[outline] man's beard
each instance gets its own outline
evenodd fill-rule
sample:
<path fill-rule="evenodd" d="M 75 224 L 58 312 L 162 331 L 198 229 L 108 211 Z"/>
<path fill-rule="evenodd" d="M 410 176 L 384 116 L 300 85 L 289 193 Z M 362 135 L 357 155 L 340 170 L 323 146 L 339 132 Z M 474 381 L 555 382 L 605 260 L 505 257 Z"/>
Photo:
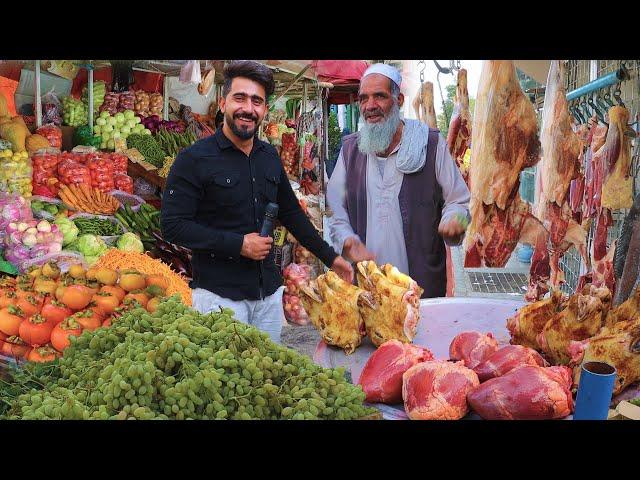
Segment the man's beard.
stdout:
<path fill-rule="evenodd" d="M 229 114 L 225 114 L 225 121 L 229 126 L 231 130 L 235 135 L 244 140 L 252 139 L 256 133 L 260 124 L 258 120 L 257 116 L 254 116 L 242 113 L 237 113 L 232 116 Z M 235 124 L 235 119 L 239 119 L 240 118 L 249 118 L 255 121 L 255 128 L 241 127 Z"/>
<path fill-rule="evenodd" d="M 368 123 L 361 112 L 360 123 L 362 126 L 359 132 L 358 146 L 360 151 L 365 154 L 377 154 L 385 152 L 389 147 L 398 128 L 401 122 L 399 106 L 395 101 L 393 106 L 387 117 L 382 122 L 376 123 Z"/>

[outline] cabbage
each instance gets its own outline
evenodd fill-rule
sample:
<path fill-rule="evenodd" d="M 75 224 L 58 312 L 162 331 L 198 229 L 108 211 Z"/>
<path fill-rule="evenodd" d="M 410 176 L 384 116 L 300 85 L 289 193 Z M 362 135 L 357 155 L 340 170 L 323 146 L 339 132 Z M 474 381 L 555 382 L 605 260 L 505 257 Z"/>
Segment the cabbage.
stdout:
<path fill-rule="evenodd" d="M 136 252 L 140 253 L 144 253 L 144 247 L 140 239 L 136 234 L 131 232 L 128 232 L 122 235 L 121 235 L 117 242 L 116 246 L 119 250 Z"/>
<path fill-rule="evenodd" d="M 108 248 L 106 244 L 102 239 L 97 236 L 90 234 L 85 234 L 78 237 L 78 248 L 79 252 L 83 254 L 89 263 L 89 257 L 97 257 L 103 254 Z"/>
<path fill-rule="evenodd" d="M 54 221 L 54 224 L 57 225 L 60 231 L 63 235 L 63 239 L 62 243 L 64 247 L 65 246 L 73 242 L 77 237 L 79 232 L 78 228 L 73 221 L 65 217 L 63 218 L 59 218 Z"/>

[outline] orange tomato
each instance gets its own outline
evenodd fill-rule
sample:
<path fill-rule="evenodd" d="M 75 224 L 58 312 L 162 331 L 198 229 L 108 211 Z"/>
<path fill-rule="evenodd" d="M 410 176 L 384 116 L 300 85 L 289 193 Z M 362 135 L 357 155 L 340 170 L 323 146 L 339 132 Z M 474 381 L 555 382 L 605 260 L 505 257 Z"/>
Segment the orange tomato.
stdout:
<path fill-rule="evenodd" d="M 146 308 L 146 306 L 149 301 L 149 297 L 146 293 L 142 292 L 135 293 L 128 293 L 124 298 L 122 303 L 126 305 L 130 303 L 137 302 L 144 308 Z"/>
<path fill-rule="evenodd" d="M 36 314 L 22 321 L 19 327 L 19 335 L 21 339 L 28 344 L 40 346 L 49 343 L 54 324 L 47 321 L 41 314 Z"/>
<path fill-rule="evenodd" d="M 116 296 L 110 293 L 106 292 L 99 292 L 92 297 L 92 302 L 95 302 L 96 306 L 99 308 L 107 315 L 111 314 L 120 304 L 120 299 Z"/>
<path fill-rule="evenodd" d="M 85 286 L 79 285 L 73 285 L 66 287 L 61 300 L 64 304 L 73 310 L 80 310 L 86 307 L 91 302 L 92 294 L 90 289 Z"/>
<path fill-rule="evenodd" d="M 100 293 L 109 293 L 117 297 L 120 303 L 122 301 L 126 295 L 126 292 L 121 288 L 117 286 L 111 286 L 105 285 L 107 286 L 103 286 L 100 290 Z"/>
<path fill-rule="evenodd" d="M 55 326 L 51 333 L 51 344 L 57 351 L 61 352 L 70 345 L 69 336 L 78 336 L 82 334 L 82 329 L 79 323 L 71 316 Z"/>
<path fill-rule="evenodd" d="M 20 308 L 24 313 L 26 317 L 39 313 L 43 305 L 43 301 L 42 297 L 38 297 L 33 295 L 30 295 L 25 298 L 18 300 L 16 306 Z"/>
<path fill-rule="evenodd" d="M 73 311 L 62 303 L 54 300 L 44 304 L 42 310 L 41 315 L 47 319 L 47 321 L 55 325 L 56 324 L 61 322 L 65 319 L 73 314 Z"/>
<path fill-rule="evenodd" d="M 28 361 L 37 362 L 49 362 L 54 360 L 61 355 L 53 348 L 49 345 L 45 345 L 45 346 L 33 348 L 28 354 L 26 358 Z"/>
<path fill-rule="evenodd" d="M 0 309 L 0 330 L 4 333 L 9 336 L 14 336 L 19 334 L 19 328 L 20 324 L 24 319 L 24 312 L 18 308 L 13 306 L 9 306 L 2 309 Z"/>

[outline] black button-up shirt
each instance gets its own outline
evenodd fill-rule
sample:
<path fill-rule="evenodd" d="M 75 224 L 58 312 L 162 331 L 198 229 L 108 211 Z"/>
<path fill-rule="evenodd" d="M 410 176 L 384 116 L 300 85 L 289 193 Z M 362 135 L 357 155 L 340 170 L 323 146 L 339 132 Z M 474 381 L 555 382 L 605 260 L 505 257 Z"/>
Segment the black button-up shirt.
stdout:
<path fill-rule="evenodd" d="M 264 261 L 255 261 L 240 255 L 244 235 L 261 230 L 266 206 L 270 201 L 279 204 L 278 219 L 296 238 L 301 244 L 320 259 L 325 265 L 330 266 L 338 255 L 320 236 L 302 210 L 285 173 L 280 159 L 274 147 L 256 138 L 249 156 L 235 147 L 219 128 L 215 135 L 198 141 L 178 154 L 167 178 L 162 200 L 161 224 L 163 236 L 167 241 L 189 248 L 193 251 L 192 263 L 193 277 L 191 288 L 203 288 L 232 300 L 254 300 L 273 294 L 283 282 L 274 260 L 273 248 Z"/>

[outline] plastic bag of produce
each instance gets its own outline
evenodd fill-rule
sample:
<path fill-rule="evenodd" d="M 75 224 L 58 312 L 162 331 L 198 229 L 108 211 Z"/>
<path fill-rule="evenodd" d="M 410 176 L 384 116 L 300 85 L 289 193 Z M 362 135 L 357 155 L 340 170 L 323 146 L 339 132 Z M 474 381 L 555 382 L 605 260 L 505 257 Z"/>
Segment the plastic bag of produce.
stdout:
<path fill-rule="evenodd" d="M 145 201 L 142 197 L 135 195 L 129 193 L 121 190 L 114 190 L 108 193 L 115 198 L 123 205 L 129 205 L 133 211 L 137 211 L 140 207 Z"/>
<path fill-rule="evenodd" d="M 32 179 L 33 189 L 33 193 L 40 196 L 55 197 L 57 193 L 58 174 L 57 171 L 60 160 L 60 154 L 58 150 L 52 148 L 50 149 L 44 149 L 37 152 L 32 156 L 32 171 L 33 175 Z"/>
<path fill-rule="evenodd" d="M 55 85 L 42 97 L 42 112 L 43 116 L 42 119 L 43 123 L 55 125 L 62 125 L 62 113 L 63 111 L 62 104 L 55 92 Z M 36 133 L 42 134 L 39 130 Z M 61 148 L 61 145 L 55 148 Z"/>
<path fill-rule="evenodd" d="M 90 221 L 95 219 L 113 224 L 114 234 L 112 235 L 96 235 L 106 244 L 110 246 L 115 244 L 121 235 L 128 231 L 115 217 L 111 216 L 96 215 L 85 213 L 77 213 L 69 217 L 69 220 L 74 221 L 79 230 L 79 235 L 92 234 L 94 233 L 92 231 L 84 230 L 84 228 L 94 228 L 85 221 L 88 220 Z M 78 222 L 77 219 L 84 219 L 85 222 L 82 221 Z"/>
<path fill-rule="evenodd" d="M 91 173 L 88 167 L 71 159 L 67 159 L 60 162 L 58 166 L 58 173 L 59 179 L 64 185 L 79 184 L 91 185 L 92 180 L 91 177 Z"/>
<path fill-rule="evenodd" d="M 60 252 L 54 253 L 23 261 L 22 267 L 23 267 L 22 271 L 26 271 L 33 266 L 41 266 L 50 261 L 55 261 L 62 272 L 67 272 L 70 266 L 77 264 L 81 265 L 85 269 L 89 267 L 82 254 L 74 251 L 63 250 Z"/>
<path fill-rule="evenodd" d="M 181 69 L 179 78 L 180 82 L 185 83 L 193 83 L 198 84 L 201 80 L 201 73 L 200 62 L 197 60 L 189 60 Z"/>
<path fill-rule="evenodd" d="M 114 174 L 127 174 L 128 168 L 128 158 L 125 154 L 121 153 L 111 153 L 110 155 L 113 165 L 113 170 Z"/>
<path fill-rule="evenodd" d="M 35 195 L 31 197 L 31 209 L 34 217 L 40 219 L 45 219 L 51 221 L 55 219 L 59 215 L 65 212 L 67 208 L 61 200 L 44 196 L 37 196 Z"/>
<path fill-rule="evenodd" d="M 133 194 L 133 189 L 134 187 L 132 178 L 125 174 L 118 173 L 114 175 L 114 185 L 117 190 L 125 192 L 129 194 Z"/>
<path fill-rule="evenodd" d="M 152 195 L 156 192 L 156 187 L 145 180 L 141 178 L 136 178 L 134 181 L 134 189 L 133 193 L 138 196 L 145 195 Z"/>
<path fill-rule="evenodd" d="M 286 319 L 291 322 L 300 325 L 307 325 L 310 320 L 299 299 L 300 287 L 308 282 L 310 278 L 311 270 L 309 266 L 292 263 L 286 267 L 283 273 L 283 277 L 285 282 L 285 288 L 283 296 L 283 305 Z"/>
<path fill-rule="evenodd" d="M 47 123 L 49 124 L 44 125 L 36 130 L 36 133 L 46 138 L 52 148 L 61 149 L 62 147 L 62 132 L 60 128 L 56 126 L 61 124 Z"/>
<path fill-rule="evenodd" d="M 87 156 L 87 162 L 86 164 L 90 171 L 92 187 L 99 190 L 104 193 L 107 193 L 115 188 L 114 179 L 113 163 L 108 154 L 96 153 L 92 153 Z"/>

